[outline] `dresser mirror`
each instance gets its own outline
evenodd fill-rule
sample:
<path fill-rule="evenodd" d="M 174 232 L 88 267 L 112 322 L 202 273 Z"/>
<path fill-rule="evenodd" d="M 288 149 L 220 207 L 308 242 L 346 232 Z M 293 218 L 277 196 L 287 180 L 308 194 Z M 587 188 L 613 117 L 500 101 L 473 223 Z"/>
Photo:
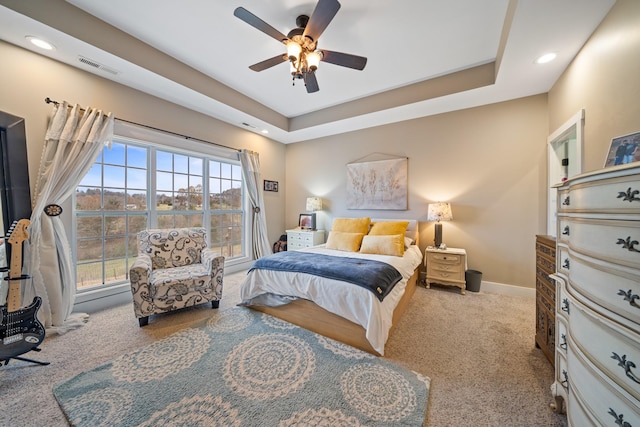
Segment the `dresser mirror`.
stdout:
<path fill-rule="evenodd" d="M 10 257 L 10 248 L 6 241 L 6 237 L 13 221 L 31 217 L 31 203 L 27 153 L 25 123 L 24 119 L 5 112 L 0 112 L 0 202 L 2 209 L 2 214 L 0 218 L 2 234 L 4 238 L 0 238 L 0 267 L 7 267 L 7 261 Z"/>

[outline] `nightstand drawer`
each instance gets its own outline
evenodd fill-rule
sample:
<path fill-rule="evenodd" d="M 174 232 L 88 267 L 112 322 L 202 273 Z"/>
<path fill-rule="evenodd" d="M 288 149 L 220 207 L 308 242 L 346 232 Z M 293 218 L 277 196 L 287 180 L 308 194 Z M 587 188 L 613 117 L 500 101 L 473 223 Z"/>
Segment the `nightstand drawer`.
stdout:
<path fill-rule="evenodd" d="M 444 265 L 445 264 L 455 264 L 460 265 L 461 263 L 462 256 L 455 254 L 444 254 L 434 253 L 429 255 L 429 257 L 432 262 Z"/>
<path fill-rule="evenodd" d="M 309 233 L 292 233 L 288 235 L 288 242 L 295 243 L 312 243 L 313 241 L 313 236 Z"/>
<path fill-rule="evenodd" d="M 324 230 L 287 230 L 287 244 L 288 250 L 296 250 L 314 246 L 319 245 L 324 243 Z"/>

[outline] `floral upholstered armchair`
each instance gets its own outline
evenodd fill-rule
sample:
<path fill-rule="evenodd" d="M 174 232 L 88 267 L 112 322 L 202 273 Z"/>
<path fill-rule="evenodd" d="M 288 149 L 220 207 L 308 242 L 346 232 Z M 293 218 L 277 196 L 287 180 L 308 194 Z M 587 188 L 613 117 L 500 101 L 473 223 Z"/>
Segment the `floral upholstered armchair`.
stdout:
<path fill-rule="evenodd" d="M 177 228 L 175 229 L 153 229 L 141 231 L 138 235 L 138 257 L 130 269 L 130 281 L 133 298 L 134 311 L 141 327 L 147 325 L 149 316 L 153 314 L 171 311 L 204 303 L 211 302 L 213 308 L 218 308 L 222 296 L 223 282 L 224 257 L 217 255 L 212 249 L 207 248 L 205 228 Z"/>

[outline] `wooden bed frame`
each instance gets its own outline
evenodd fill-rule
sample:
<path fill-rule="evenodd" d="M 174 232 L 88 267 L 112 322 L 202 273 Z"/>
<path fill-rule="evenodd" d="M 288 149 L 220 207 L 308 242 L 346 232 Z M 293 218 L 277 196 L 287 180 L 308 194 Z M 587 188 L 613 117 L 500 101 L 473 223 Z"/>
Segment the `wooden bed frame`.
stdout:
<path fill-rule="evenodd" d="M 271 315 L 317 333 L 360 349 L 375 355 L 380 356 L 373 348 L 365 336 L 366 331 L 363 327 L 326 310 L 309 300 L 299 299 L 284 305 L 275 307 L 259 306 L 248 306 L 251 308 Z M 399 321 L 416 289 L 420 266 L 418 266 L 406 286 L 405 291 L 394 311 L 392 325 L 389 336 Z"/>

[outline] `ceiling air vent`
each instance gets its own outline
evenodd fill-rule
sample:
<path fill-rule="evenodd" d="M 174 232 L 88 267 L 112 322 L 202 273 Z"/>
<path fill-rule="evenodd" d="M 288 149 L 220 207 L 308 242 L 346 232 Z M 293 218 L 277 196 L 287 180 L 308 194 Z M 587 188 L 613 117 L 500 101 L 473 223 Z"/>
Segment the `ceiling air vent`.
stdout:
<path fill-rule="evenodd" d="M 78 60 L 84 64 L 89 66 L 115 75 L 119 74 L 119 72 L 113 69 L 103 65 L 98 62 L 82 56 L 78 56 Z"/>

